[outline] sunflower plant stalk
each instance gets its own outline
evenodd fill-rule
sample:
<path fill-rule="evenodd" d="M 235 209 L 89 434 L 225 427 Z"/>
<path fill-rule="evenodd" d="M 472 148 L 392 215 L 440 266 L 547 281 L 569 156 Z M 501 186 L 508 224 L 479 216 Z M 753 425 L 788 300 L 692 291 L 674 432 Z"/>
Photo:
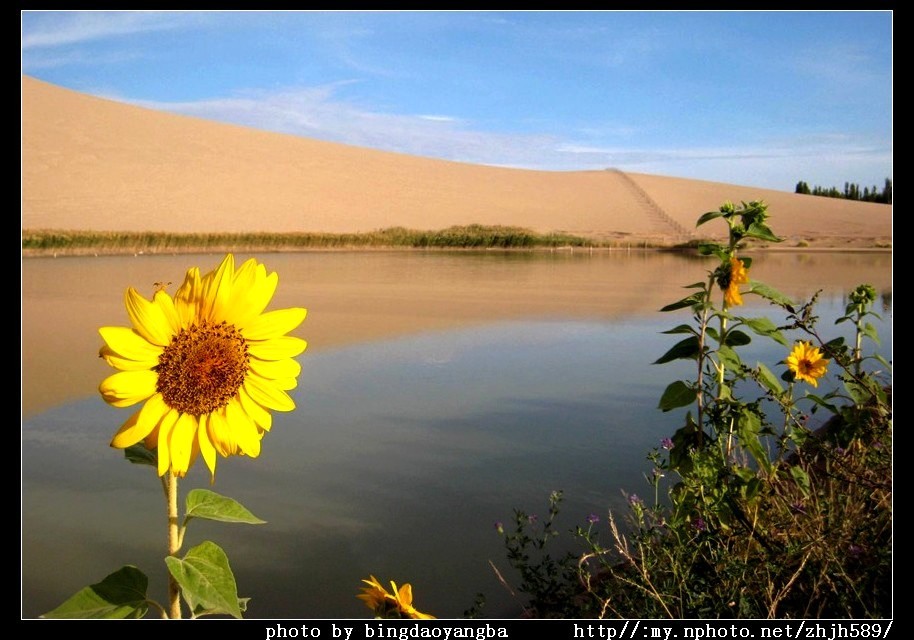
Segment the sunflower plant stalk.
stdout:
<path fill-rule="evenodd" d="M 99 391 L 106 403 L 119 408 L 140 405 L 115 433 L 110 446 L 124 450 L 129 462 L 153 466 L 161 482 L 166 504 L 168 599 L 164 605 L 146 596 L 148 577 L 130 564 L 85 588 L 42 617 L 141 618 L 154 608 L 162 618 L 199 617 L 205 615 L 225 615 L 241 618 L 248 598 L 239 598 L 235 579 L 224 549 L 206 540 L 180 556 L 189 522 L 195 518 L 246 524 L 265 523 L 236 501 L 207 489 L 192 489 L 185 497 L 183 519 L 179 513 L 178 482 L 201 457 L 214 484 L 217 458 L 238 455 L 256 458 L 261 454 L 261 439 L 272 427 L 272 411 L 288 412 L 296 408 L 288 392 L 295 388 L 301 367 L 295 358 L 306 349 L 306 341 L 288 334 L 303 322 L 307 310 L 299 308 L 266 311 L 278 284 L 278 274 L 251 258 L 236 268 L 233 254 L 228 254 L 216 268 L 202 276 L 198 267 L 190 268 L 173 298 L 162 284 L 157 282 L 150 300 L 131 287 L 124 296 L 130 327 L 102 327 L 100 357 L 118 371 L 101 382 Z"/>

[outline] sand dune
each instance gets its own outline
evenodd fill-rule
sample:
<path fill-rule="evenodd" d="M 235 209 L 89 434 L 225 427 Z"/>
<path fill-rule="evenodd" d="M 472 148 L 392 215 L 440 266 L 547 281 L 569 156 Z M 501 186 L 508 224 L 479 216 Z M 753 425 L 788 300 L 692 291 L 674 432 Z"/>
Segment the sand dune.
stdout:
<path fill-rule="evenodd" d="M 542 232 L 563 231 L 605 240 L 673 242 L 692 236 L 696 217 L 726 201 L 763 199 L 769 204 L 774 229 L 789 240 L 785 245 L 806 244 L 836 247 L 888 245 L 892 234 L 892 206 L 814 197 L 752 187 L 616 171 L 545 172 L 482 166 L 411 156 L 268 132 L 165 113 L 89 96 L 22 76 L 22 227 L 28 229 L 64 229 L 195 232 L 214 231 L 272 231 L 359 232 L 397 226 L 419 229 L 438 229 L 458 224 L 516 225 Z"/>

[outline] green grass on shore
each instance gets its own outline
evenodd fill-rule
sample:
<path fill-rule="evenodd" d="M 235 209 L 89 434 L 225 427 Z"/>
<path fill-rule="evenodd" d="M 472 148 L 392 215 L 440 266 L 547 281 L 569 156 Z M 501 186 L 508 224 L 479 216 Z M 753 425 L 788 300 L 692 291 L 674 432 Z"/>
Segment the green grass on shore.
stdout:
<path fill-rule="evenodd" d="M 521 249 L 572 247 L 605 247 L 611 245 L 583 237 L 561 233 L 541 234 L 524 228 L 503 226 L 474 225 L 455 226 L 435 231 L 414 230 L 397 227 L 362 233 L 320 233 L 300 232 L 278 233 L 194 233 L 43 230 L 22 230 L 22 249 L 26 252 L 42 253 L 54 251 L 64 253 L 90 252 L 103 253 L 148 252 L 180 252 L 238 249 L 270 251 L 316 249 L 376 248 L 451 248 L 458 249 L 479 248 Z"/>

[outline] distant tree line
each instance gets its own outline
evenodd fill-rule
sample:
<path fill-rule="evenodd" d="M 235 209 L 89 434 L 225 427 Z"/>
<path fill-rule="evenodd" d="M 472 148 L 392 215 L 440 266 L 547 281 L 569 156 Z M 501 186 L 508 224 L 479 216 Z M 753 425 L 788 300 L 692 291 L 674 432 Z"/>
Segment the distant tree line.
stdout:
<path fill-rule="evenodd" d="M 862 192 L 858 184 L 845 182 L 843 192 L 834 187 L 826 188 L 817 185 L 811 189 L 805 181 L 797 182 L 795 193 L 870 202 L 892 204 L 892 181 L 886 177 L 884 186 L 881 191 L 874 184 L 872 188 L 864 187 Z"/>

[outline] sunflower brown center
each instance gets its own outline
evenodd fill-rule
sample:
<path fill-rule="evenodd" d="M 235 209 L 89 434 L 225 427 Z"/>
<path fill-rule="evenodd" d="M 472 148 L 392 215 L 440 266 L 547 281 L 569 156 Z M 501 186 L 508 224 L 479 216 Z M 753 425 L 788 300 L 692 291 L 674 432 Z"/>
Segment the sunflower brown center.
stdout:
<path fill-rule="evenodd" d="M 226 323 L 212 324 L 204 320 L 183 330 L 175 336 L 159 357 L 157 389 L 168 406 L 183 413 L 198 416 L 226 406 L 244 381 L 248 366 L 247 343 L 235 326 Z"/>

